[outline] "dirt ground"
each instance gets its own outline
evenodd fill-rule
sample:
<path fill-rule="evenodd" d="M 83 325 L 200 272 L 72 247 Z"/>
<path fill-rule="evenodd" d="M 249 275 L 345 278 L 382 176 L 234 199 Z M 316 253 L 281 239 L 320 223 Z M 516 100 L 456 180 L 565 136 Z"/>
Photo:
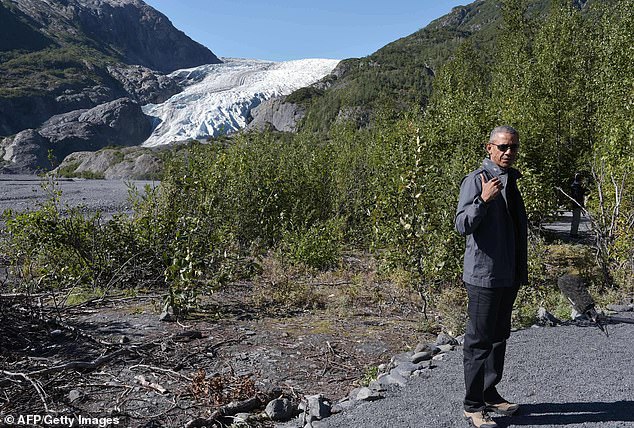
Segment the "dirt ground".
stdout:
<path fill-rule="evenodd" d="M 283 395 L 297 401 L 305 394 L 322 394 L 333 402 L 345 396 L 380 364 L 388 362 L 393 355 L 415 347 L 420 341 L 434 341 L 435 335 L 423 332 L 421 307 L 416 296 L 392 284 L 366 278 L 363 285 L 356 276 L 329 275 L 296 278 L 304 295 L 291 302 L 272 296 L 279 285 L 270 277 L 232 285 L 201 300 L 201 311 L 177 321 L 159 321 L 162 299 L 159 294 L 115 295 L 92 299 L 73 306 L 63 304 L 64 294 L 58 293 L 55 302 L 47 295 L 27 301 L 24 296 L 3 295 L 0 304 L 0 416 L 30 414 L 98 418 L 128 427 L 173 427 L 197 420 L 198 426 L 225 426 L 231 423 L 233 414 L 244 409 L 256 415 L 269 400 Z M 250 426 L 272 426 L 270 422 L 256 419 Z"/>

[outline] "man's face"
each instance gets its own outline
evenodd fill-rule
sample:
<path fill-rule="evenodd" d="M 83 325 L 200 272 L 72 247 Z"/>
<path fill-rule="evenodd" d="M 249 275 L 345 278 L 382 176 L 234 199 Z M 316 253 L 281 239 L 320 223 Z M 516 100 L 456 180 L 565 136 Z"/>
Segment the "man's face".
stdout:
<path fill-rule="evenodd" d="M 505 169 L 511 166 L 515 162 L 519 148 L 519 139 L 515 136 L 505 132 L 494 134 L 494 140 L 487 144 L 486 148 L 491 160 L 500 167 Z"/>

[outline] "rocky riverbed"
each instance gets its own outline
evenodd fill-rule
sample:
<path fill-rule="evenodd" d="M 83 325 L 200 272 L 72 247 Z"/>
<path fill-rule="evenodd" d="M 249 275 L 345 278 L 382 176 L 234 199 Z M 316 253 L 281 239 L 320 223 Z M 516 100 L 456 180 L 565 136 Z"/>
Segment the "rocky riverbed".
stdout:
<path fill-rule="evenodd" d="M 0 214 L 8 209 L 19 211 L 36 208 L 40 204 L 45 202 L 51 198 L 53 189 L 61 191 L 60 201 L 62 208 L 69 207 L 80 207 L 88 213 L 100 212 L 107 217 L 119 212 L 128 212 L 132 209 L 129 197 L 130 191 L 137 189 L 141 195 L 145 193 L 145 186 L 154 187 L 158 182 L 141 180 L 97 180 L 75 179 L 59 179 L 53 180 L 35 175 L 0 175 Z"/>

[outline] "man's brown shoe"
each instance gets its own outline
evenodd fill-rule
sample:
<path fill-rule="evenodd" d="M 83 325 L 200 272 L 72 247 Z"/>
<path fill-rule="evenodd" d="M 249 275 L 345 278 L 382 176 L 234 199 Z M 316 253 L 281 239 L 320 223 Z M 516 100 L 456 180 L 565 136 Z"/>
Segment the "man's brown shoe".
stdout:
<path fill-rule="evenodd" d="M 472 427 L 477 428 L 495 428 L 498 426 L 485 411 L 471 412 L 464 411 L 464 418 L 469 422 Z"/>
<path fill-rule="evenodd" d="M 494 404 L 492 403 L 486 403 L 486 410 L 497 413 L 503 415 L 510 416 L 516 413 L 519 409 L 519 404 L 507 402 L 508 401 L 502 401 L 504 402 Z"/>

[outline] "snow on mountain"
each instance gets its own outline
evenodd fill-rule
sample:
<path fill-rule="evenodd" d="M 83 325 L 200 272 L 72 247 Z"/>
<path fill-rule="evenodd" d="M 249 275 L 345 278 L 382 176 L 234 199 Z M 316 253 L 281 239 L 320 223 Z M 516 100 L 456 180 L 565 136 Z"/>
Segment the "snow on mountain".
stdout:
<path fill-rule="evenodd" d="M 278 62 L 244 59 L 231 59 L 223 58 L 224 63 L 207 65 L 176 71 L 170 75 L 184 84 L 188 84 L 183 91 L 160 104 L 148 104 L 143 107 L 144 113 L 153 117 L 155 126 L 151 135 L 142 145 L 147 146 L 156 146 L 184 140 L 204 138 L 234 132 L 244 127 L 250 110 L 266 100 L 276 96 L 287 95 L 299 88 L 308 86 L 330 73 L 339 61 L 327 59 L 306 59 L 283 62 Z"/>

